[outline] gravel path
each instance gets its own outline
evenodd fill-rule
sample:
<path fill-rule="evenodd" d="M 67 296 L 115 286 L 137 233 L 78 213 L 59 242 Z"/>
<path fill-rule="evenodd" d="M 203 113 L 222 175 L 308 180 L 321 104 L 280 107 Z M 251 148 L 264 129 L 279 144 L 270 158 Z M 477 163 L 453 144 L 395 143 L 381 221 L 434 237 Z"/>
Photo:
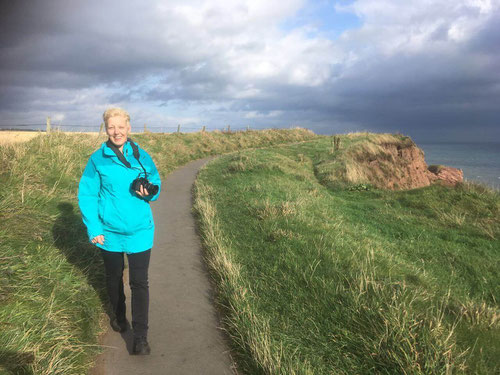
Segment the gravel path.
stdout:
<path fill-rule="evenodd" d="M 220 329 L 213 302 L 210 281 L 202 259 L 200 241 L 195 231 L 195 222 L 191 210 L 192 205 L 191 188 L 200 167 L 211 158 L 207 158 L 192 162 L 174 171 L 163 182 L 159 200 L 152 203 L 156 227 L 155 242 L 152 253 L 150 268 L 150 316 L 148 340 L 153 351 L 150 356 L 130 356 L 132 337 L 130 329 L 122 335 L 111 330 L 104 336 L 103 343 L 108 349 L 97 359 L 96 366 L 90 374 L 96 375 L 133 374 L 215 375 L 233 374 L 233 368 L 227 345 Z M 127 285 L 127 313 L 130 322 L 130 293 Z"/>

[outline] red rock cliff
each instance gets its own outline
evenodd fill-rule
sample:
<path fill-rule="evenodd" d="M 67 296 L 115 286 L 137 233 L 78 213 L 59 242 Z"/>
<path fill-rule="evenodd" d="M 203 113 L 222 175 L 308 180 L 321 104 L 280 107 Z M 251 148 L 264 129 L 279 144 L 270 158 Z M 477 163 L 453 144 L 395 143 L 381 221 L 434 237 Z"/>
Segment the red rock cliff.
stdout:
<path fill-rule="evenodd" d="M 412 142 L 406 142 L 392 143 L 380 143 L 376 154 L 367 158 L 365 153 L 362 158 L 360 153 L 352 156 L 358 159 L 357 162 L 365 165 L 366 171 L 365 176 L 369 179 L 371 183 L 380 188 L 395 190 L 404 190 L 428 186 L 432 183 L 437 182 L 449 185 L 454 185 L 459 182 L 463 182 L 463 172 L 456 168 L 441 166 L 429 169 L 424 157 L 424 152 Z"/>

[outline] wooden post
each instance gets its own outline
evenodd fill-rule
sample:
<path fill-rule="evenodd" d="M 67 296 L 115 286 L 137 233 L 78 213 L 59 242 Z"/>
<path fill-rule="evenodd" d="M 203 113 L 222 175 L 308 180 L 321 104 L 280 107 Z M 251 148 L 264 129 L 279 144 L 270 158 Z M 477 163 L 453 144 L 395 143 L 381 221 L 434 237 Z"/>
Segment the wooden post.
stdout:
<path fill-rule="evenodd" d="M 205 132 L 206 126 L 205 128 L 205 124 L 202 128 L 202 132 Z"/>
<path fill-rule="evenodd" d="M 332 141 L 333 151 L 336 151 L 340 149 L 340 137 L 338 136 L 334 136 Z"/>
<path fill-rule="evenodd" d="M 227 131 L 229 134 L 231 130 L 230 129 L 230 125 L 228 125 L 227 130 Z"/>
<path fill-rule="evenodd" d="M 46 133 L 50 133 L 51 129 L 51 118 L 48 116 L 46 120 Z"/>

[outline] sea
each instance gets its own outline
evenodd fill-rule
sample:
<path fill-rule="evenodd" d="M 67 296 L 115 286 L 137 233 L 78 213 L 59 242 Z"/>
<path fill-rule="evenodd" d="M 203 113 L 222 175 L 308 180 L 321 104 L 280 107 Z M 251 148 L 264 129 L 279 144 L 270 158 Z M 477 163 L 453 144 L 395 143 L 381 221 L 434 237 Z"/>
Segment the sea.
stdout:
<path fill-rule="evenodd" d="M 425 154 L 425 160 L 428 165 L 439 164 L 458 168 L 463 170 L 465 180 L 481 183 L 498 190 L 500 189 L 500 143 L 492 142 L 486 143 L 417 143 L 417 146 L 421 148 Z"/>

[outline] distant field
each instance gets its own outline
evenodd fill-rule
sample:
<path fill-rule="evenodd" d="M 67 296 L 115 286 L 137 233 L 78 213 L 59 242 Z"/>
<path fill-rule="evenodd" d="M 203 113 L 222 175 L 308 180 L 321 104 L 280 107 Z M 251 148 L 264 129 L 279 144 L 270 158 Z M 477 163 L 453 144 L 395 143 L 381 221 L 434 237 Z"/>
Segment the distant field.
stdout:
<path fill-rule="evenodd" d="M 28 141 L 42 133 L 38 131 L 1 131 L 0 134 L 0 144 L 4 144 L 19 143 Z"/>
<path fill-rule="evenodd" d="M 15 143 L 20 143 L 28 141 L 40 135 L 44 135 L 47 133 L 40 131 L 0 131 L 0 145 L 10 144 Z M 100 132 L 63 132 L 57 131 L 60 133 L 69 134 L 67 135 L 85 134 L 90 135 L 95 134 L 96 136 Z"/>
<path fill-rule="evenodd" d="M 19 143 L 25 142 L 30 140 L 41 134 L 46 134 L 45 132 L 37 131 L 0 131 L 0 145 Z M 91 135 L 93 134 L 98 136 L 99 132 L 59 132 L 70 135 L 83 134 Z M 134 136 L 138 134 L 143 134 L 139 133 L 132 132 L 131 134 Z M 163 134 L 168 134 L 167 132 Z"/>

